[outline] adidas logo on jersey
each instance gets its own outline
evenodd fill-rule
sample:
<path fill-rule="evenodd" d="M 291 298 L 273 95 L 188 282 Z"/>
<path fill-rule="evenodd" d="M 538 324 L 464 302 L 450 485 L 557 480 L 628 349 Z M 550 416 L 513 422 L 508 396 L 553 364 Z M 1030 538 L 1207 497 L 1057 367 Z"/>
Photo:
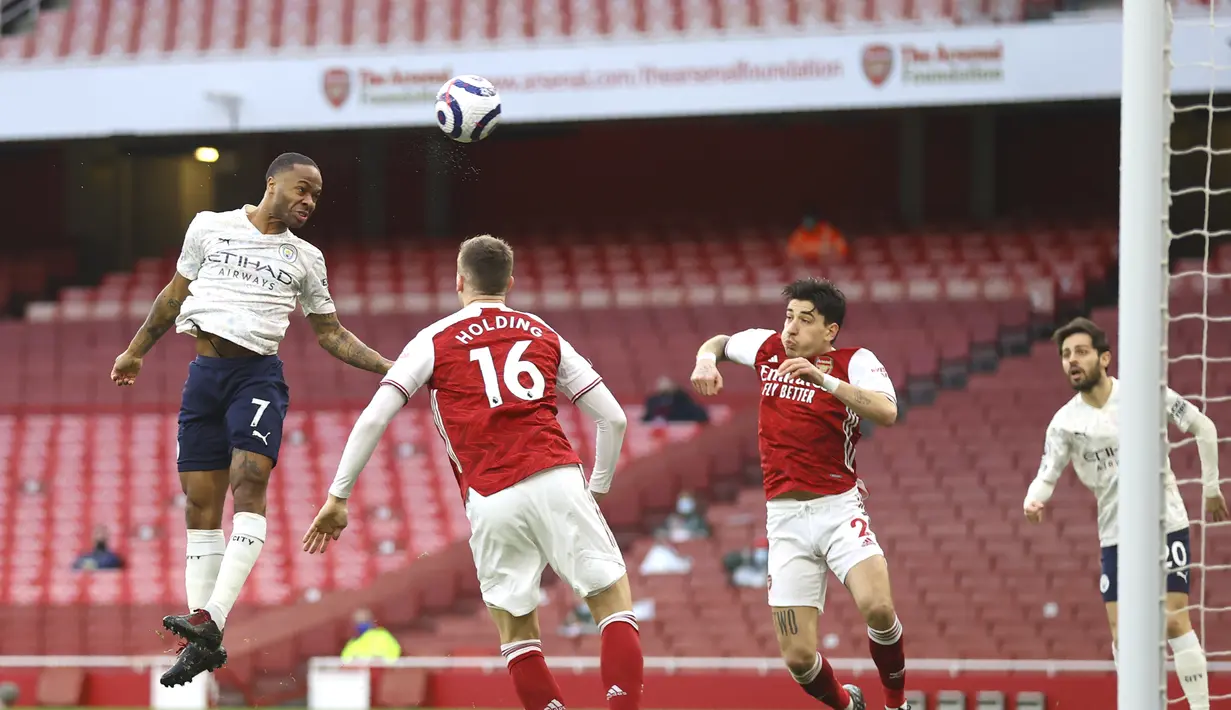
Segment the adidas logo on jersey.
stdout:
<path fill-rule="evenodd" d="M 768 361 L 770 363 L 776 363 L 780 360 L 779 359 L 777 355 L 773 355 Z"/>
<path fill-rule="evenodd" d="M 621 696 L 625 696 L 628 694 L 617 685 L 613 685 L 608 691 L 606 697 L 609 700 L 615 697 Z"/>

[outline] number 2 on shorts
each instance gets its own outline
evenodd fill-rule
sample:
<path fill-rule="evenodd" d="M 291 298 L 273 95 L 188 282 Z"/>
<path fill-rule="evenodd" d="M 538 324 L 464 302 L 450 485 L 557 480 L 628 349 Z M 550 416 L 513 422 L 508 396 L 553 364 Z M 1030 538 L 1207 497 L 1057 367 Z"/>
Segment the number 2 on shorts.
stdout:
<path fill-rule="evenodd" d="M 257 398 L 253 398 L 251 403 L 257 406 L 254 416 L 251 421 L 250 426 L 254 428 L 257 427 L 260 420 L 270 403 L 270 401 Z"/>

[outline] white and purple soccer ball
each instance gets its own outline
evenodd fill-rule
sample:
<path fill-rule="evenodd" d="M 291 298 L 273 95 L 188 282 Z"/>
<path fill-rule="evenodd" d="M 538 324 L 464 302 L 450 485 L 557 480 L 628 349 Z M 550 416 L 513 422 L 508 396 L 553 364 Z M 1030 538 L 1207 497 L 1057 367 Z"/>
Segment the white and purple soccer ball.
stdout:
<path fill-rule="evenodd" d="M 490 81 L 475 75 L 461 75 L 451 79 L 442 86 L 436 97 L 436 116 L 440 129 L 453 140 L 465 143 L 478 141 L 490 135 L 500 123 L 501 103 L 499 94 Z"/>

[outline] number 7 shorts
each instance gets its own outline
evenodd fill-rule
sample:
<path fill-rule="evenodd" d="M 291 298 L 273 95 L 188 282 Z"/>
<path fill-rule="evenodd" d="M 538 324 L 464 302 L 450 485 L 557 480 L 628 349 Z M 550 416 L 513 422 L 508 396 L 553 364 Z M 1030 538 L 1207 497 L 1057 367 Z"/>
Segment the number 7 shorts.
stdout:
<path fill-rule="evenodd" d="M 813 607 L 823 612 L 827 582 L 827 572 L 831 570 L 842 584 L 851 569 L 860 562 L 884 553 L 872 531 L 858 488 L 852 488 L 849 492 L 806 501 L 779 499 L 767 501 L 768 574 L 768 604 L 773 607 Z"/>
<path fill-rule="evenodd" d="M 183 389 L 181 408 L 178 420 L 177 463 L 179 472 L 229 469 L 233 450 L 242 450 L 268 457 L 276 464 L 280 448 L 283 424 L 289 405 L 289 391 L 283 376 L 283 362 L 275 355 L 232 358 L 198 357 L 190 363 L 188 377 Z"/>

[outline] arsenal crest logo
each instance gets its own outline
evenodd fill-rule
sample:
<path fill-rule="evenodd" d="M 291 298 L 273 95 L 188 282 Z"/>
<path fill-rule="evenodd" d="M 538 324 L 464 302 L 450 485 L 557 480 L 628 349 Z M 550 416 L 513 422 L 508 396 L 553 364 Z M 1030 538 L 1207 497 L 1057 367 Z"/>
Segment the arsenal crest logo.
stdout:
<path fill-rule="evenodd" d="M 879 87 L 883 85 L 892 73 L 894 60 L 893 55 L 893 50 L 889 45 L 881 44 L 875 44 L 864 47 L 862 59 L 862 66 L 865 76 L 873 86 Z"/>
<path fill-rule="evenodd" d="M 824 374 L 829 374 L 832 370 L 833 366 L 833 362 L 831 358 L 826 356 L 817 359 L 816 364 L 819 370 Z"/>
<path fill-rule="evenodd" d="M 323 80 L 323 86 L 325 97 L 334 108 L 340 108 L 346 101 L 349 96 L 351 85 L 351 78 L 349 70 L 338 68 L 326 70 Z"/>

